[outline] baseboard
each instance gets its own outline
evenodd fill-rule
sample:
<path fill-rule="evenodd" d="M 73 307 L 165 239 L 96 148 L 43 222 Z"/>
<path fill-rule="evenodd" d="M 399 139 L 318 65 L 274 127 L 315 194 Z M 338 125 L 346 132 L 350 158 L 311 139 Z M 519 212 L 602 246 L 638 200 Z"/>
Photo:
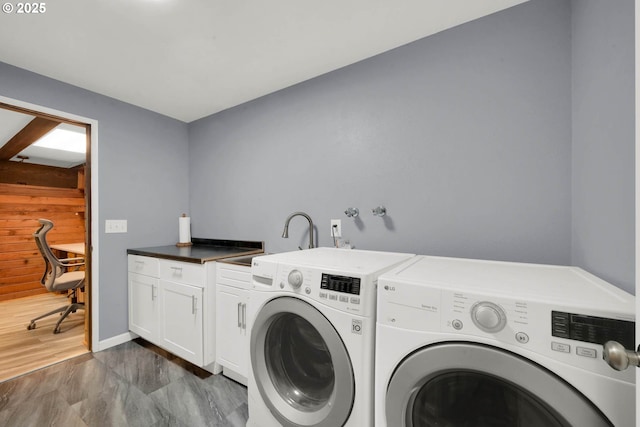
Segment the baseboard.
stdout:
<path fill-rule="evenodd" d="M 120 335 L 115 336 L 98 342 L 98 349 L 94 348 L 92 352 L 96 352 L 108 349 L 108 348 L 116 346 L 132 340 L 138 337 L 138 335 L 131 332 L 127 332 Z"/>
<path fill-rule="evenodd" d="M 244 376 L 232 370 L 225 367 L 224 367 L 222 372 L 224 376 L 229 378 L 247 387 L 247 378 Z"/>

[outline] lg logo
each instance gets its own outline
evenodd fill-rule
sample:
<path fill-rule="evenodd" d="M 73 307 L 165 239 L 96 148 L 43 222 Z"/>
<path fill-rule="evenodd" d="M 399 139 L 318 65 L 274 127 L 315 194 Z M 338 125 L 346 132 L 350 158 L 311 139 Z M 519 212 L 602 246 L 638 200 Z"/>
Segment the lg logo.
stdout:
<path fill-rule="evenodd" d="M 362 335 L 362 321 L 360 320 L 353 319 L 352 322 L 352 333 L 360 335 Z"/>

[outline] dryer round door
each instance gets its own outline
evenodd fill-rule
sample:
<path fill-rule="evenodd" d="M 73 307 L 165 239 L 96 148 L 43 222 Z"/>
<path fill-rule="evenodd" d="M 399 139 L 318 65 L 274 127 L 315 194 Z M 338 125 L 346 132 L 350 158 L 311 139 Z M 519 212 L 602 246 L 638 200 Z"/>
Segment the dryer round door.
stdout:
<path fill-rule="evenodd" d="M 388 426 L 467 426 L 482 427 L 486 426 L 557 427 L 581 426 L 598 427 L 612 425 L 597 408 L 578 391 L 554 374 L 531 361 L 509 352 L 492 347 L 470 343 L 443 343 L 418 350 L 406 358 L 399 364 L 390 381 L 386 393 L 386 417 Z"/>
<path fill-rule="evenodd" d="M 329 320 L 318 310 L 311 305 L 297 298 L 281 297 L 268 302 L 257 314 L 251 334 L 251 358 L 253 374 L 261 397 L 275 418 L 284 426 L 334 427 L 343 425 L 349 417 L 353 406 L 355 390 L 353 369 L 348 352 L 341 338 Z"/>

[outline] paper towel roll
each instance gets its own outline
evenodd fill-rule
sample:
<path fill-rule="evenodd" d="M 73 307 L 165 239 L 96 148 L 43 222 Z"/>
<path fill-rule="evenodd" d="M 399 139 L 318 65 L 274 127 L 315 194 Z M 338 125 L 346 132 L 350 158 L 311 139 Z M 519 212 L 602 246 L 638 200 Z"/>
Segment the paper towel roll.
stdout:
<path fill-rule="evenodd" d="M 184 216 L 179 218 L 179 243 L 191 243 L 190 224 L 190 217 Z"/>

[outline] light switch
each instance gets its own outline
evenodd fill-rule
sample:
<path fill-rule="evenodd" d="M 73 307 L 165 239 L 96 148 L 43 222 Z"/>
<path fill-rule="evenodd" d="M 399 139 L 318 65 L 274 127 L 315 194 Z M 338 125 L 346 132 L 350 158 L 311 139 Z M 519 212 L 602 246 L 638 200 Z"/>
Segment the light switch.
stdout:
<path fill-rule="evenodd" d="M 105 233 L 126 233 L 127 231 L 127 220 L 106 220 L 105 223 Z"/>

